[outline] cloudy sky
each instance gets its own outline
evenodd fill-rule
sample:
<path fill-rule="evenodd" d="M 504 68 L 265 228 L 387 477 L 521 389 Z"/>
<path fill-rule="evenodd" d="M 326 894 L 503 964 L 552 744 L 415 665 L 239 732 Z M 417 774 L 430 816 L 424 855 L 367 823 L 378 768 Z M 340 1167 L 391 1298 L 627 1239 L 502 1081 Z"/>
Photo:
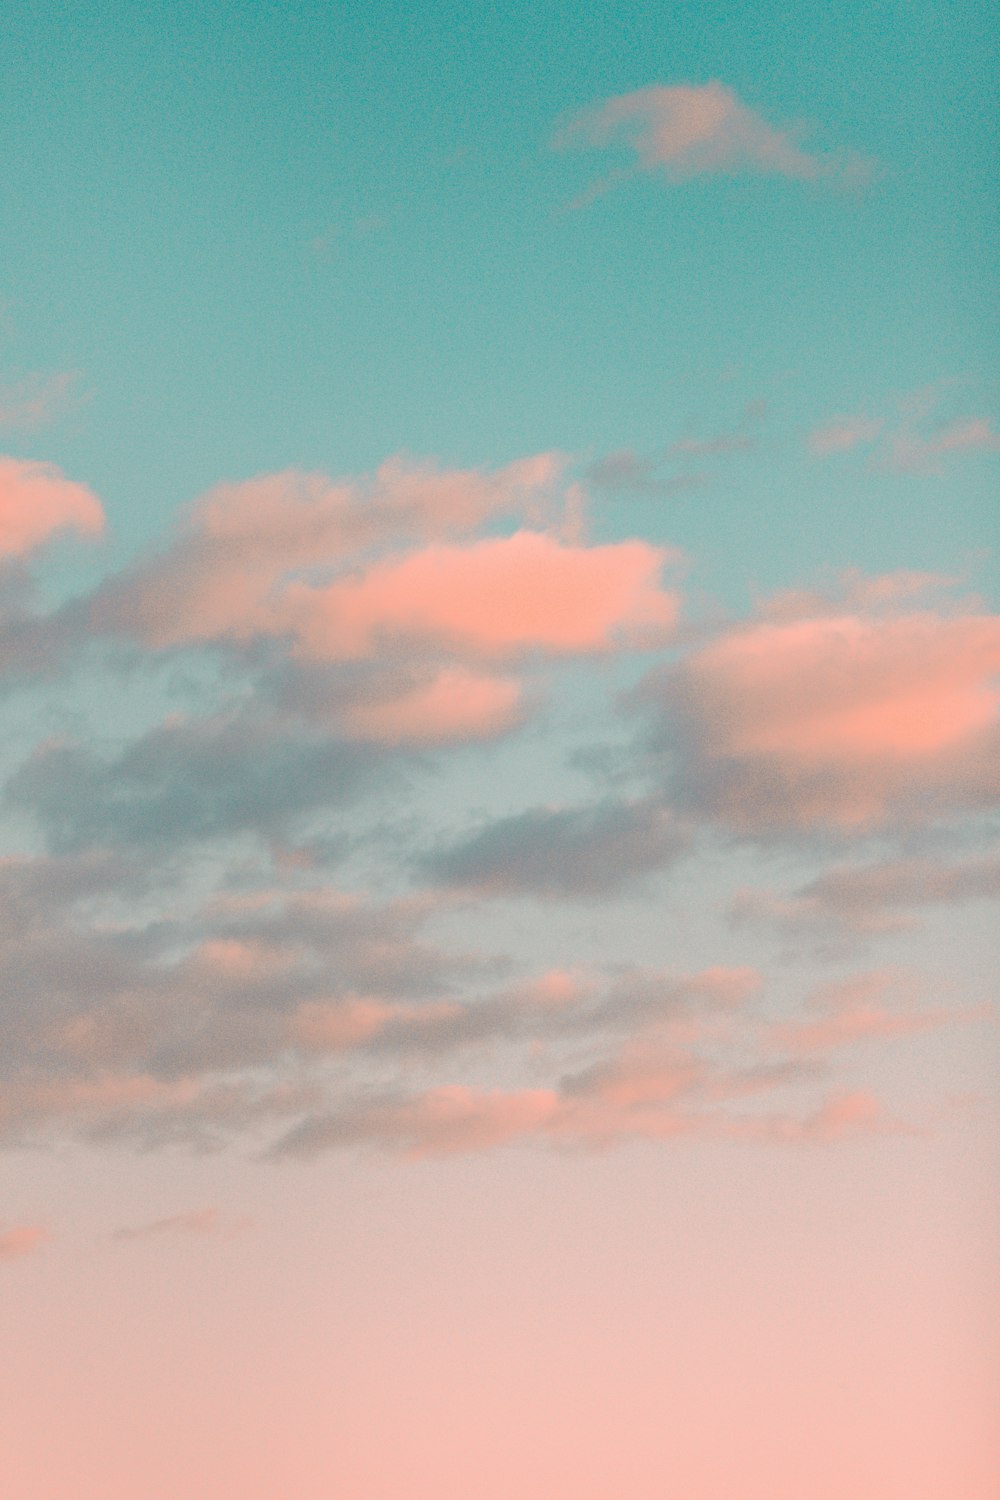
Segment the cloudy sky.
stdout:
<path fill-rule="evenodd" d="M 8 1500 L 992 1500 L 1000 1475 L 998 1424 L 996 901 L 1000 891 L 1000 631 L 995 490 L 1000 454 L 995 281 L 995 24 L 983 0 L 661 5 L 420 0 L 410 5 L 38 1 L 4 17 L 0 331 L 0 1435 Z"/>

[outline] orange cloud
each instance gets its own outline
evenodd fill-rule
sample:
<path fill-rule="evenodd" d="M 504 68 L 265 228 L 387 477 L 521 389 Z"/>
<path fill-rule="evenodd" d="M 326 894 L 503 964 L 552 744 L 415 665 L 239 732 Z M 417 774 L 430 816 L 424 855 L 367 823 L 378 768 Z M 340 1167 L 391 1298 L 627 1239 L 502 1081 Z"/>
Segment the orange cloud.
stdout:
<path fill-rule="evenodd" d="M 100 534 L 104 525 L 104 514 L 98 499 L 84 486 L 66 479 L 54 465 L 0 456 L 0 557 L 21 557 L 34 550 L 56 533 L 71 530 L 85 536 Z"/>

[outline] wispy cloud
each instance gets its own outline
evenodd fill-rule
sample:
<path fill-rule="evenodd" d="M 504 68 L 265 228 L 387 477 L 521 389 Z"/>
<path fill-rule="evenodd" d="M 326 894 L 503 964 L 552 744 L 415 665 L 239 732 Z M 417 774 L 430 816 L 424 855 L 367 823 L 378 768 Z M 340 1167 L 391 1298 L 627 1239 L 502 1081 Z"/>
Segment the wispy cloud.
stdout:
<path fill-rule="evenodd" d="M 1000 852 L 954 860 L 918 858 L 884 860 L 866 864 L 835 866 L 786 894 L 767 889 L 745 888 L 736 894 L 730 913 L 735 922 L 762 922 L 790 935 L 807 933 L 869 936 L 898 931 L 912 925 L 918 910 L 1000 898 Z"/>
<path fill-rule="evenodd" d="M 179 1235 L 204 1235 L 217 1234 L 224 1227 L 218 1211 L 214 1206 L 180 1213 L 154 1220 L 137 1226 L 120 1228 L 114 1232 L 113 1238 L 124 1241 L 131 1241 Z"/>
<path fill-rule="evenodd" d="M 849 153 L 808 152 L 800 143 L 806 132 L 801 125 L 774 126 L 719 81 L 700 85 L 654 85 L 603 101 L 571 117 L 555 136 L 553 143 L 559 149 L 580 144 L 599 148 L 623 143 L 635 156 L 634 171 L 655 172 L 672 183 L 700 175 L 746 172 L 777 175 L 808 181 L 824 178 L 861 183 L 871 174 L 871 163 Z M 623 178 L 620 172 L 596 185 L 577 202 L 582 205 Z"/>
<path fill-rule="evenodd" d="M 981 416 L 964 416 L 942 421 L 938 415 L 944 387 L 939 385 L 914 393 L 902 399 L 894 412 L 881 415 L 862 413 L 833 417 L 814 428 L 806 436 L 807 446 L 814 456 L 821 458 L 858 451 L 865 453 L 872 467 L 892 472 L 934 475 L 944 473 L 948 461 L 965 455 L 1000 453 L 1000 432 L 989 418 Z"/>
<path fill-rule="evenodd" d="M 49 1237 L 45 1228 L 35 1225 L 20 1225 L 0 1232 L 0 1261 L 15 1259 L 31 1254 Z"/>
<path fill-rule="evenodd" d="M 51 424 L 79 404 L 79 371 L 44 373 L 35 372 L 13 381 L 0 381 L 0 428 L 24 431 L 35 431 Z"/>

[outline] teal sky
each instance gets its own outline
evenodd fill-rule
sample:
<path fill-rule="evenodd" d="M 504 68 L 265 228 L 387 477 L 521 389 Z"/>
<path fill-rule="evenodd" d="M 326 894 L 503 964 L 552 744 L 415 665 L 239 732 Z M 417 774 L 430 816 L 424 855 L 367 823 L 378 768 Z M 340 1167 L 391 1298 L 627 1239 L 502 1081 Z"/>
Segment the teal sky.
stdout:
<path fill-rule="evenodd" d="M 996 411 L 991 243 L 996 224 L 993 38 L 987 5 L 886 4 L 719 7 L 605 5 L 591 12 L 543 2 L 533 6 L 164 5 L 22 5 L 8 10 L 2 79 L 7 168 L 0 217 L 5 315 L 0 369 L 79 371 L 80 406 L 52 434 L 12 433 L 11 451 L 54 459 L 102 494 L 124 553 L 149 540 L 176 506 L 218 480 L 296 466 L 338 473 L 365 471 L 395 451 L 486 465 L 552 447 L 587 461 L 626 447 L 642 453 L 735 427 L 748 403 L 767 403 L 756 454 L 739 464 L 705 464 L 715 484 L 663 498 L 605 497 L 593 516 L 599 534 L 659 533 L 699 555 L 698 583 L 739 603 L 747 574 L 764 589 L 827 564 L 962 569 L 990 532 L 989 464 L 970 456 L 942 481 L 869 472 L 863 464 L 809 461 L 803 434 L 837 413 L 884 413 L 913 391 L 946 382 L 939 415 Z M 598 100 L 658 81 L 702 83 L 718 78 L 773 123 L 805 122 L 808 149 L 850 151 L 877 164 L 862 189 L 755 175 L 699 177 L 670 188 L 644 174 L 577 211 L 566 206 L 614 162 L 615 152 L 549 150 L 558 122 Z"/>

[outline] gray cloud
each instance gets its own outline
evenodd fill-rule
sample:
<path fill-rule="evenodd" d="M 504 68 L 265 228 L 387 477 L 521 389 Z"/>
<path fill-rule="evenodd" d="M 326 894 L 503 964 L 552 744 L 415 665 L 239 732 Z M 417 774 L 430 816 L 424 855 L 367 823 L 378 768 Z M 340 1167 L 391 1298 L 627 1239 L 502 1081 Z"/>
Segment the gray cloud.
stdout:
<path fill-rule="evenodd" d="M 688 834 L 669 809 L 654 798 L 635 802 L 609 801 L 590 807 L 563 809 L 535 808 L 490 824 L 465 839 L 425 857 L 422 870 L 440 883 L 505 895 L 528 893 L 551 898 L 596 897 L 625 889 L 679 859 L 688 849 Z"/>
<path fill-rule="evenodd" d="M 711 481 L 708 475 L 695 472 L 664 474 L 662 470 L 667 454 L 661 453 L 642 455 L 631 449 L 623 449 L 608 454 L 588 466 L 584 474 L 591 486 L 598 490 L 621 491 L 661 496 L 667 496 L 684 490 L 705 488 Z"/>
<path fill-rule="evenodd" d="M 850 934 L 871 935 L 899 930 L 912 924 L 916 910 L 936 905 L 1000 899 L 1000 854 L 992 853 L 953 861 L 918 859 L 886 860 L 866 865 L 838 866 L 809 881 L 786 895 L 763 889 L 747 889 L 738 893 L 731 907 L 730 917 L 736 922 L 761 921 L 792 934 L 832 930 Z"/>
<path fill-rule="evenodd" d="M 180 719 L 159 725 L 109 759 L 77 744 L 45 743 L 13 774 L 5 789 L 6 803 L 36 815 L 53 849 L 64 852 L 92 846 L 163 850 L 190 842 L 252 832 L 267 838 L 286 838 L 298 819 L 316 809 L 344 806 L 386 778 L 388 757 L 369 747 L 352 746 L 302 726 L 250 711 L 239 710 L 198 719 Z"/>

